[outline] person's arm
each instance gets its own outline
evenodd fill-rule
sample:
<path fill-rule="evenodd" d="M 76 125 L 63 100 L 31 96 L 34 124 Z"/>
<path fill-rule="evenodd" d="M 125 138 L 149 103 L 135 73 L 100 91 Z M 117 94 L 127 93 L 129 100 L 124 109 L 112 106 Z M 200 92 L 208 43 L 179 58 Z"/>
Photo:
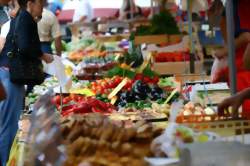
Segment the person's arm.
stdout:
<path fill-rule="evenodd" d="M 62 46 L 61 37 L 60 36 L 56 38 L 55 39 L 55 44 L 56 54 L 59 56 L 61 56 L 62 50 Z"/>
<path fill-rule="evenodd" d="M 250 42 L 249 42 L 243 56 L 243 64 L 245 68 L 245 69 L 250 70 Z"/>
<path fill-rule="evenodd" d="M 5 44 L 6 38 L 9 32 L 10 28 L 10 21 L 6 22 L 1 28 L 0 39 L 0 52 L 1 52 Z"/>
<path fill-rule="evenodd" d="M 241 34 L 240 35 L 240 36 L 235 39 L 235 48 L 236 50 L 250 42 L 250 34 L 249 32 L 245 32 Z M 217 50 L 215 54 L 216 57 L 220 59 L 223 58 L 225 58 L 228 54 L 228 49 L 225 47 L 222 48 Z"/>
<path fill-rule="evenodd" d="M 0 83 L 0 101 L 4 100 L 6 98 L 6 94 L 3 86 L 1 82 Z"/>
<path fill-rule="evenodd" d="M 1 52 L 4 46 L 6 39 L 0 36 L 0 52 Z"/>
<path fill-rule="evenodd" d="M 53 22 L 51 30 L 51 35 L 53 38 L 55 42 L 55 45 L 56 53 L 59 57 L 60 55 L 61 57 L 62 49 L 61 34 L 60 27 L 59 23 L 55 15 L 53 17 Z"/>
<path fill-rule="evenodd" d="M 236 117 L 238 113 L 239 107 L 243 104 L 244 100 L 249 99 L 250 99 L 250 88 L 246 89 L 229 98 L 226 99 L 218 105 L 218 113 L 220 116 L 225 115 L 225 111 L 226 111 L 228 115 L 228 110 L 231 106 L 233 112 L 232 112 L 234 117 Z"/>
<path fill-rule="evenodd" d="M 87 16 L 85 15 L 80 17 L 79 22 L 86 22 L 87 18 Z"/>

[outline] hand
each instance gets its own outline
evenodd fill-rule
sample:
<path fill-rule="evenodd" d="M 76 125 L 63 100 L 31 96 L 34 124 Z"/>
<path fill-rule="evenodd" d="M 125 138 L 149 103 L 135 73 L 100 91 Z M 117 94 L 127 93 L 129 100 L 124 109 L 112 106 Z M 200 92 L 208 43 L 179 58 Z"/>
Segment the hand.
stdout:
<path fill-rule="evenodd" d="M 214 56 L 219 59 L 223 59 L 223 58 L 227 57 L 228 53 L 227 49 L 225 48 L 220 48 L 222 49 L 218 49 L 214 52 Z"/>
<path fill-rule="evenodd" d="M 240 93 L 236 95 L 226 99 L 221 103 L 218 106 L 218 115 L 221 116 L 226 116 L 230 114 L 229 109 L 231 106 L 232 110 L 232 116 L 235 118 L 239 117 L 238 116 L 238 110 L 239 108 L 242 104 L 244 100 L 244 98 L 242 94 Z M 226 110 L 226 114 L 225 112 Z"/>
<path fill-rule="evenodd" d="M 53 57 L 54 56 L 50 54 L 46 54 L 46 53 L 40 58 L 47 63 L 47 64 L 52 63 L 54 59 Z"/>

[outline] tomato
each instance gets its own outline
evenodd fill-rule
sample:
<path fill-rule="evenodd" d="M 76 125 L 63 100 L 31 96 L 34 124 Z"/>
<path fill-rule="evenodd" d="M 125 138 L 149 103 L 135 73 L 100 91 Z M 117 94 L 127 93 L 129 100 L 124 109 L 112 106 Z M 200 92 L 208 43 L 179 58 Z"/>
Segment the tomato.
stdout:
<path fill-rule="evenodd" d="M 63 103 L 64 105 L 70 103 L 68 102 L 72 101 L 70 97 L 66 97 L 63 99 Z"/>
<path fill-rule="evenodd" d="M 114 85 L 117 86 L 122 80 L 122 78 L 121 78 L 117 76 L 117 77 L 114 78 Z"/>
<path fill-rule="evenodd" d="M 68 106 L 66 106 L 62 108 L 62 112 L 72 109 L 74 106 L 72 105 Z M 60 107 L 59 110 L 60 112 Z"/>
<path fill-rule="evenodd" d="M 82 103 L 79 103 L 73 107 L 74 114 L 75 113 L 87 113 L 91 112 L 91 108 L 90 105 L 84 102 L 80 102 Z"/>
<path fill-rule="evenodd" d="M 157 84 L 159 82 L 159 78 L 160 77 L 156 76 L 152 79 L 152 83 Z"/>
<path fill-rule="evenodd" d="M 149 83 L 151 79 L 149 77 L 145 76 L 143 79 L 144 84 L 145 83 Z"/>
<path fill-rule="evenodd" d="M 76 102 L 77 101 L 78 102 L 83 100 L 85 98 L 82 96 L 78 95 L 77 98 Z"/>
<path fill-rule="evenodd" d="M 135 79 L 136 80 L 142 80 L 143 76 L 143 74 L 136 74 Z"/>
<path fill-rule="evenodd" d="M 96 86 L 98 84 L 95 82 L 91 82 L 91 86 Z"/>
<path fill-rule="evenodd" d="M 104 89 L 104 94 L 109 94 L 110 93 L 109 89 Z"/>
<path fill-rule="evenodd" d="M 92 107 L 92 112 L 95 113 L 100 113 L 103 112 L 99 109 L 95 107 Z"/>
<path fill-rule="evenodd" d="M 60 96 L 58 95 L 54 97 L 53 96 L 52 102 L 53 104 L 57 104 L 60 105 Z"/>

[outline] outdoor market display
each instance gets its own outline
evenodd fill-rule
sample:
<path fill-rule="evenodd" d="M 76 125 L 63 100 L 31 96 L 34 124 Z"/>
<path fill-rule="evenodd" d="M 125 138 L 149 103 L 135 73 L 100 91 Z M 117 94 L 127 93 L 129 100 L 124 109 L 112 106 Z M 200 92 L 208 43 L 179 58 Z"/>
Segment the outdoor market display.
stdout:
<path fill-rule="evenodd" d="M 183 158 L 187 159 L 183 152 L 186 146 L 201 143 L 213 143 L 217 141 L 223 141 L 236 136 L 237 133 L 245 133 L 250 127 L 250 122 L 240 116 L 236 122 L 230 114 L 221 117 L 217 115 L 215 105 L 229 95 L 227 88 L 213 88 L 221 85 L 215 85 L 205 81 L 203 77 L 199 75 L 199 81 L 178 80 L 175 74 L 186 73 L 189 68 L 189 63 L 192 58 L 189 36 L 183 36 L 182 31 L 172 15 L 168 12 L 160 12 L 152 17 L 148 25 L 141 25 L 131 32 L 129 40 L 125 39 L 121 41 L 106 42 L 93 36 L 80 39 L 67 43 L 63 43 L 65 51 L 61 59 L 67 76 L 69 88 L 53 75 L 41 85 L 35 86 L 33 91 L 26 98 L 26 107 L 33 115 L 25 115 L 25 125 L 30 117 L 28 125 L 30 128 L 29 133 L 25 127 L 26 140 L 22 139 L 26 144 L 18 145 L 18 135 L 12 149 L 14 154 L 19 152 L 24 154 L 17 158 L 26 165 L 81 166 L 140 166 L 159 165 L 158 161 L 164 163 L 162 159 L 166 159 L 170 163 L 183 165 Z M 198 74 L 202 69 L 203 57 L 198 55 L 194 59 Z M 16 163 L 15 155 L 11 154 L 10 163 Z M 224 110 L 229 113 L 233 110 Z"/>

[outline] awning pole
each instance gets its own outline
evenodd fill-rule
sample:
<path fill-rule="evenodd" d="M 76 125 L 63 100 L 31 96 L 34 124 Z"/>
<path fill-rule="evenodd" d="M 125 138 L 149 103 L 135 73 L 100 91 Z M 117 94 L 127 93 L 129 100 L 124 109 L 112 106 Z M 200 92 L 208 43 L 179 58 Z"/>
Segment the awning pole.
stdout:
<path fill-rule="evenodd" d="M 236 71 L 235 54 L 234 33 L 234 15 L 233 4 L 233 0 L 227 0 L 226 5 L 226 11 L 227 29 L 227 39 L 228 55 L 228 62 L 230 75 L 230 84 L 231 94 L 234 95 L 237 91 L 237 84 Z"/>
<path fill-rule="evenodd" d="M 195 53 L 194 48 L 193 37 L 192 22 L 192 0 L 187 0 L 187 4 L 188 18 L 188 27 L 190 42 L 190 73 L 195 73 L 195 58 L 194 51 Z"/>

